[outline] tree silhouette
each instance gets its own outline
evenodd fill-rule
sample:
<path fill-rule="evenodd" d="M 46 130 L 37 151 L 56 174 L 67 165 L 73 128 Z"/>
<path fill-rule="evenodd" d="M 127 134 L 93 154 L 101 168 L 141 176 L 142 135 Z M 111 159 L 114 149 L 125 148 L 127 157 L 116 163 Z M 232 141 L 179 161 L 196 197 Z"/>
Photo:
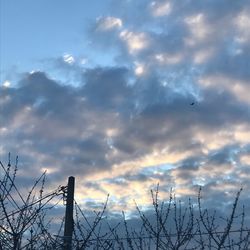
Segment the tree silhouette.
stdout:
<path fill-rule="evenodd" d="M 158 250 L 163 249 L 177 250 L 186 249 L 214 249 L 245 250 L 250 249 L 250 230 L 247 225 L 245 208 L 239 209 L 239 201 L 242 189 L 236 194 L 231 211 L 228 216 L 222 216 L 215 210 L 203 209 L 202 202 L 201 189 L 199 189 L 196 202 L 192 203 L 191 199 L 184 201 L 178 200 L 171 189 L 168 200 L 159 200 L 159 184 L 156 189 L 151 191 L 152 207 L 146 211 L 142 211 L 135 201 L 135 206 L 138 217 L 131 219 L 126 219 L 125 213 L 121 212 L 121 220 L 113 224 L 107 210 L 109 195 L 105 200 L 102 207 L 90 216 L 75 200 L 74 221 L 74 227 L 72 243 L 72 249 L 128 249 L 135 250 L 154 249 Z M 59 186 L 56 190 L 45 193 L 46 177 L 45 172 L 36 180 L 26 195 L 21 192 L 17 185 L 18 157 L 12 167 L 9 154 L 9 161 L 6 167 L 0 161 L 0 166 L 2 174 L 0 178 L 0 250 L 39 249 L 64 249 L 63 227 L 64 223 L 64 216 L 60 217 L 56 224 L 51 218 L 51 214 L 57 204 L 61 204 L 67 192 L 67 186 Z M 131 223 L 135 221 L 136 227 Z"/>

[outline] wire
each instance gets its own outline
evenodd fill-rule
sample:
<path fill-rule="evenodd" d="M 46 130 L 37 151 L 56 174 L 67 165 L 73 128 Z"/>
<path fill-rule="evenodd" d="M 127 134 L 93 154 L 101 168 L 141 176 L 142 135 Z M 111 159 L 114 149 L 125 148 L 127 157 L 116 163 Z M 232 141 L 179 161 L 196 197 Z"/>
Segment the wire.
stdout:
<path fill-rule="evenodd" d="M 33 206 L 34 205 L 42 201 L 43 200 L 48 198 L 52 196 L 58 196 L 62 194 L 58 193 L 58 189 L 57 191 L 52 192 L 35 201 L 34 202 L 24 206 L 17 210 L 13 212 L 12 212 L 6 216 L 1 218 L 0 217 L 0 221 L 6 219 L 6 218 L 16 214 L 22 211 L 23 210 Z M 49 199 L 50 201 L 53 197 L 50 199 Z M 48 203 L 47 201 L 46 203 Z M 44 207 L 44 204 L 43 205 Z"/>

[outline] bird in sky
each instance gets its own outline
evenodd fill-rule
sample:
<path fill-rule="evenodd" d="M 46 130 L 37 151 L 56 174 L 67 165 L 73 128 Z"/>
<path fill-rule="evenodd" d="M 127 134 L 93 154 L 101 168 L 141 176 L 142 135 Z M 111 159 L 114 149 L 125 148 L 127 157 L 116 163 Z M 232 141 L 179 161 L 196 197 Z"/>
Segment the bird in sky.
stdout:
<path fill-rule="evenodd" d="M 196 103 L 193 102 L 189 104 L 191 105 L 192 106 Z"/>

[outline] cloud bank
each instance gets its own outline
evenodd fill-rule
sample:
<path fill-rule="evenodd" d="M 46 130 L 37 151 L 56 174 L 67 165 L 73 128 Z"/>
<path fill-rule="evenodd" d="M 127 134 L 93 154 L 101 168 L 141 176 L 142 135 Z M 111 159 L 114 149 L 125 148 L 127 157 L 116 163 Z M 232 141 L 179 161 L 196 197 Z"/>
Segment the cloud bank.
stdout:
<path fill-rule="evenodd" d="M 206 195 L 212 201 L 231 200 L 235 193 L 242 185 L 245 190 L 249 188 L 250 151 L 249 72 L 250 20 L 247 15 L 250 5 L 245 1 L 184 1 L 180 2 L 168 1 L 139 1 L 135 2 L 125 0 L 114 3 L 109 16 L 98 17 L 89 25 L 90 49 L 95 50 L 100 64 L 87 64 L 92 58 L 87 58 L 84 64 L 76 60 L 73 55 L 65 55 L 60 59 L 54 59 L 54 69 L 65 73 L 65 82 L 71 74 L 70 84 L 63 84 L 61 80 L 53 77 L 53 72 L 44 70 L 21 74 L 17 86 L 13 87 L 9 81 L 5 81 L 0 87 L 0 118 L 1 159 L 7 156 L 7 152 L 20 155 L 20 172 L 28 171 L 32 176 L 48 168 L 49 178 L 55 183 L 62 184 L 69 175 L 76 175 L 78 184 L 77 195 L 84 202 L 91 198 L 101 201 L 107 192 L 111 194 L 114 209 L 120 210 L 129 207 L 133 197 L 141 204 L 151 204 L 147 191 L 159 182 L 166 193 L 172 186 L 180 196 L 197 194 L 197 185 L 203 185 Z M 112 63 L 102 63 L 102 58 L 109 58 Z M 243 200 L 249 199 L 247 191 L 243 195 Z"/>

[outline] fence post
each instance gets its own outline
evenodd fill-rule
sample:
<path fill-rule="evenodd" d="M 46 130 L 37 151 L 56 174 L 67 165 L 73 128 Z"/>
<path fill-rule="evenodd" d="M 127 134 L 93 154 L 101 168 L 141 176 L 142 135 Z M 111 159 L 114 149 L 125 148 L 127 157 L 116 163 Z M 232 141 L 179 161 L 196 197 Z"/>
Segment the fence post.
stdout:
<path fill-rule="evenodd" d="M 65 220 L 64 231 L 64 250 L 71 250 L 72 248 L 72 237 L 74 225 L 73 217 L 74 201 L 74 194 L 75 178 L 72 176 L 71 175 L 68 179 L 67 193 L 66 204 Z"/>

